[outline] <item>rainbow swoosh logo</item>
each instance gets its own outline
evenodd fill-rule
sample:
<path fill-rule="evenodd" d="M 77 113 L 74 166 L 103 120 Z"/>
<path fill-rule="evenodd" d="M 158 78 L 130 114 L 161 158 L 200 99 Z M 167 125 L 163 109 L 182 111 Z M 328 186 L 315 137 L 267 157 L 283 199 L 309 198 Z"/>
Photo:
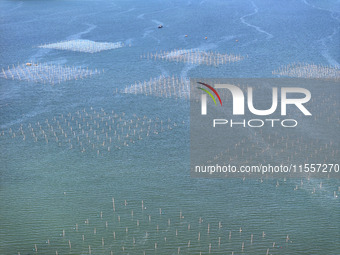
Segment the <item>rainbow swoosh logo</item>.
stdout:
<path fill-rule="evenodd" d="M 197 82 L 197 83 L 202 85 L 210 89 L 217 97 L 222 107 L 222 101 L 218 93 L 217 92 L 212 86 L 205 83 L 199 82 Z M 214 97 L 210 91 L 204 88 L 198 87 L 197 88 L 207 93 L 213 100 L 215 104 L 216 106 L 217 104 L 217 103 Z"/>

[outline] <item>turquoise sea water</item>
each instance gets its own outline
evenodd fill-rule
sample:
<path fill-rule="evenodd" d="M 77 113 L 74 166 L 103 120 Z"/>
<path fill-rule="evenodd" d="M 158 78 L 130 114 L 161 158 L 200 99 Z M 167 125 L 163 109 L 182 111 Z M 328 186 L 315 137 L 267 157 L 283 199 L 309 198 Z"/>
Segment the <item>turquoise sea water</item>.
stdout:
<path fill-rule="evenodd" d="M 106 72 L 83 80 L 74 80 L 55 85 L 0 79 L 0 130 L 5 132 L 0 138 L 1 153 L 0 180 L 0 254 L 75 254 L 144 254 L 204 254 L 217 254 L 320 254 L 340 254 L 340 210 L 339 191 L 340 181 L 334 179 L 288 180 L 196 179 L 190 178 L 189 103 L 185 100 L 116 93 L 130 84 L 162 75 L 182 77 L 272 77 L 272 71 L 293 62 L 305 62 L 340 67 L 339 32 L 340 1 L 292 0 L 279 2 L 274 0 L 232 1 L 1 1 L 0 45 L 1 67 L 5 69 L 13 64 L 31 62 L 42 62 L 102 70 Z M 52 132 L 48 134 L 49 144 L 42 138 L 35 142 L 29 134 L 29 124 L 39 133 L 39 124 L 47 132 L 46 119 L 56 128 L 69 129 L 65 117 L 75 129 L 78 124 L 71 120 L 85 110 L 88 115 L 82 123 L 84 127 L 91 116 L 107 131 L 107 115 L 114 117 L 112 110 L 125 120 L 137 123 L 136 117 L 153 119 L 145 128 L 165 123 L 162 132 L 144 135 L 127 146 L 122 145 L 109 151 L 102 149 L 82 152 L 75 138 L 68 144 L 59 132 L 61 144 L 53 142 Z M 207 50 L 244 55 L 243 61 L 217 67 L 140 59 L 147 52 L 166 51 L 174 48 Z M 123 41 L 127 47 L 92 54 L 86 53 L 37 48 L 38 45 L 74 39 L 114 42 Z M 13 138 L 10 128 L 18 134 L 21 124 L 27 134 L 25 142 L 21 136 Z M 96 136 L 91 133 L 89 139 L 96 140 Z M 111 198 L 115 197 L 115 213 Z M 339 137 L 334 137 L 334 142 L 339 143 Z M 170 118 L 171 129 L 166 127 Z M 323 132 L 315 132 L 321 138 Z M 156 28 L 163 23 L 163 29 Z"/>

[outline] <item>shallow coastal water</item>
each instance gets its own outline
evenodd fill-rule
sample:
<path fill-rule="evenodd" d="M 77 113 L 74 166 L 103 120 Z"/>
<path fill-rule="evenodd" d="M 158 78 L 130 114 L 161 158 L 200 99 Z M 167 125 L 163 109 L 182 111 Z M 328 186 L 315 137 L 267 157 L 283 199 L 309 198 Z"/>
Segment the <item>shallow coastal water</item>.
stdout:
<path fill-rule="evenodd" d="M 196 77 L 272 77 L 272 71 L 294 62 L 316 63 L 326 66 L 339 67 L 339 4 L 335 1 L 293 1 L 281 2 L 265 0 L 241 1 L 213 1 L 112 1 L 4 1 L 0 2 L 1 16 L 0 32 L 1 69 L 29 62 L 104 70 L 102 74 L 84 79 L 72 80 L 53 85 L 0 78 L 0 131 L 5 133 L 0 138 L 1 153 L 0 214 L 0 254 L 78 254 L 90 254 L 89 245 L 92 254 L 144 254 L 179 254 L 195 254 L 204 253 L 225 254 L 266 254 L 269 248 L 269 254 L 339 254 L 340 222 L 339 180 L 334 179 L 288 180 L 228 179 L 196 179 L 190 177 L 189 102 L 181 99 L 119 93 L 125 87 L 165 75 L 187 78 Z M 246 56 L 242 61 L 218 66 L 210 66 L 179 62 L 158 61 L 142 58 L 140 55 L 174 49 L 197 49 Z M 39 48 L 40 45 L 78 39 L 100 42 L 123 42 L 125 47 L 94 53 L 89 53 Z M 91 116 L 99 122 L 92 121 L 93 129 L 99 124 L 100 138 L 88 128 L 82 137 L 95 142 L 96 149 L 91 149 L 93 142 L 87 144 L 84 152 L 74 136 L 69 143 L 63 132 L 72 135 L 68 121 L 74 130 L 80 124 L 85 127 Z M 109 134 L 115 139 L 127 132 L 129 120 L 134 120 L 130 127 L 129 146 L 113 147 L 108 152 Z M 123 118 L 117 134 L 110 133 L 106 122 L 116 113 Z M 139 131 L 142 124 L 135 119 L 153 120 L 145 123 L 145 129 L 157 127 L 157 132 L 140 132 L 141 137 L 133 136 L 133 130 Z M 53 132 L 48 133 L 47 121 L 53 124 L 61 143 L 56 142 Z M 78 123 L 71 120 L 85 109 L 89 115 Z M 323 133 L 309 128 L 311 135 L 322 141 Z M 40 139 L 35 141 L 29 126 L 33 126 Z M 21 124 L 26 136 L 25 141 L 20 133 Z M 41 125 L 48 138 L 48 144 L 40 128 Z M 339 145 L 339 137 L 334 137 L 334 143 Z M 112 196 L 115 200 L 115 212 L 113 211 Z"/>

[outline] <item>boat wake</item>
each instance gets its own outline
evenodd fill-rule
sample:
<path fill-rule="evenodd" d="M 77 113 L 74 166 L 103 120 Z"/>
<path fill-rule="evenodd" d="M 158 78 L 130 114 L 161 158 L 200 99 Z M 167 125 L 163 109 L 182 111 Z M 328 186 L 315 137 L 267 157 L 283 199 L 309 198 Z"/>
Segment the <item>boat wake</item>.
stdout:
<path fill-rule="evenodd" d="M 327 45 L 328 44 L 333 41 L 334 36 L 339 33 L 339 26 L 336 26 L 334 29 L 332 34 L 317 41 L 321 46 L 321 55 L 326 59 L 328 63 L 334 67 L 340 68 L 340 65 L 338 61 L 334 59 L 334 57 L 330 55 Z M 317 10 L 329 12 L 332 19 L 333 19 L 337 22 L 340 22 L 339 13 L 339 12 L 323 8 L 316 6 L 315 5 L 310 3 L 306 0 L 302 0 L 302 2 L 311 8 L 317 9 Z"/>
<path fill-rule="evenodd" d="M 339 32 L 339 28 L 334 28 L 334 30 L 332 34 L 324 38 L 319 40 L 319 43 L 320 41 L 322 47 L 321 48 L 321 52 L 322 56 L 326 59 L 328 63 L 334 67 L 339 68 L 340 68 L 340 64 L 331 56 L 328 49 L 327 44 L 328 43 L 333 41 L 333 37 Z"/>
<path fill-rule="evenodd" d="M 274 36 L 271 34 L 267 32 L 258 26 L 256 26 L 247 22 L 245 19 L 246 18 L 254 15 L 258 13 L 258 7 L 253 3 L 255 2 L 251 2 L 254 8 L 254 12 L 245 15 L 240 18 L 241 22 L 246 25 L 257 30 L 260 33 L 262 33 L 266 35 L 267 36 L 267 40 L 272 39 Z"/>
<path fill-rule="evenodd" d="M 72 40 L 81 39 L 82 36 L 90 32 L 96 28 L 97 26 L 93 24 L 86 24 L 88 27 L 85 31 L 81 32 L 78 33 L 70 36 L 65 39 L 67 40 Z"/>

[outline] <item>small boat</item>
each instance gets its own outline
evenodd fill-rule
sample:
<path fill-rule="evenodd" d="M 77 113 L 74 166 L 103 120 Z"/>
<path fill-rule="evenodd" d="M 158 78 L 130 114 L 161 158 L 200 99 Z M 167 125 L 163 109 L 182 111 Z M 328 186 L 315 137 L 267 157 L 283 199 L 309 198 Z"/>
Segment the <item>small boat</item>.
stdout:
<path fill-rule="evenodd" d="M 159 26 L 158 24 L 158 27 L 159 29 L 164 27 L 163 26 L 161 23 Z"/>

